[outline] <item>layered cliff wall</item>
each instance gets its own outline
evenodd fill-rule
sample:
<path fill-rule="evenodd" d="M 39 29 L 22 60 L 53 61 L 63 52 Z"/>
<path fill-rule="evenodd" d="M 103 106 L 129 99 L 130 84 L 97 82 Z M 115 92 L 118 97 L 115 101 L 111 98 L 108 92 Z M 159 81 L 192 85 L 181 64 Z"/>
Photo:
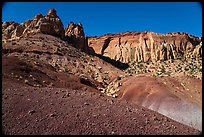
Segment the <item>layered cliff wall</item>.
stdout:
<path fill-rule="evenodd" d="M 127 33 L 112 34 L 96 37 L 89 37 L 88 40 L 88 45 L 93 48 L 96 53 L 105 56 L 109 57 L 112 59 L 118 60 L 124 63 L 135 62 L 146 62 L 150 61 L 154 62 L 159 60 L 163 60 L 183 58 L 197 58 L 202 57 L 202 43 L 201 38 L 195 37 L 186 33 L 175 33 L 159 34 L 152 32 L 125 32 Z"/>
<path fill-rule="evenodd" d="M 12 21 L 10 22 L 2 22 L 2 42 L 6 42 L 8 40 L 16 39 L 33 35 L 40 33 L 46 34 L 58 37 L 66 41 L 76 48 L 91 54 L 95 54 L 96 53 L 112 59 L 118 61 L 125 63 L 134 62 L 146 62 L 150 61 L 154 62 L 160 60 L 164 60 L 184 58 L 197 58 L 202 57 L 202 42 L 201 38 L 196 37 L 186 33 L 182 33 L 178 32 L 163 34 L 159 34 L 152 32 L 130 32 L 114 34 L 110 34 L 102 36 L 94 37 L 87 37 L 85 36 L 83 27 L 81 23 L 77 24 L 70 22 L 65 29 L 62 22 L 58 16 L 55 10 L 51 8 L 45 16 L 41 14 L 37 14 L 34 18 L 26 21 L 20 24 Z"/>

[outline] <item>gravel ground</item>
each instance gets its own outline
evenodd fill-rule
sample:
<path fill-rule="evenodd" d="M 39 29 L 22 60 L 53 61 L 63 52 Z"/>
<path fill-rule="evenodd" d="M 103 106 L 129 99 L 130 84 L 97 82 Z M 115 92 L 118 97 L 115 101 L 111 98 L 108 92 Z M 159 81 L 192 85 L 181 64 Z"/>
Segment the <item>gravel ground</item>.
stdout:
<path fill-rule="evenodd" d="M 13 135 L 64 135 L 62 134 L 71 135 L 109 135 L 113 134 L 122 135 L 142 135 L 146 134 L 157 135 L 164 134 L 162 135 L 171 134 L 171 135 L 178 134 L 200 134 L 200 132 L 194 129 L 174 121 L 160 114 L 142 107 L 128 103 L 124 100 L 119 100 L 116 98 L 109 97 L 102 93 L 78 90 L 74 90 L 66 88 L 50 88 L 46 87 L 42 88 L 37 87 L 23 86 L 8 79 L 3 79 L 2 106 L 2 126 L 4 134 Z"/>

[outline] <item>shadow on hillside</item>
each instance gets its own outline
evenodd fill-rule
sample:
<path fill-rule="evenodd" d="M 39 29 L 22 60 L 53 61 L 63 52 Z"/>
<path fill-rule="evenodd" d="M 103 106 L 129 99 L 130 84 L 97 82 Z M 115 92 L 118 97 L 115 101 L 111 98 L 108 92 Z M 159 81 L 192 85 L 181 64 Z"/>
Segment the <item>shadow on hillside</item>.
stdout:
<path fill-rule="evenodd" d="M 96 54 L 93 48 L 88 46 L 88 40 L 86 37 L 84 49 L 80 49 L 80 51 L 92 56 L 96 56 L 108 63 L 109 63 L 113 66 L 121 70 L 124 70 L 128 68 L 130 66 L 126 63 L 123 63 L 119 61 L 114 60 L 108 57 L 106 57 L 100 54 Z M 75 48 L 78 49 L 74 46 L 73 45 L 77 44 L 75 43 L 68 38 L 67 37 L 65 41 L 70 44 L 71 44 L 71 46 Z M 103 49 L 104 51 L 107 46 L 105 44 L 105 48 Z"/>
<path fill-rule="evenodd" d="M 108 57 L 106 57 L 100 54 L 96 54 L 95 56 L 96 56 L 108 63 L 109 63 L 115 67 L 117 67 L 119 69 L 124 70 L 128 68 L 130 66 L 126 63 L 123 63 L 119 61 L 114 60 Z"/>

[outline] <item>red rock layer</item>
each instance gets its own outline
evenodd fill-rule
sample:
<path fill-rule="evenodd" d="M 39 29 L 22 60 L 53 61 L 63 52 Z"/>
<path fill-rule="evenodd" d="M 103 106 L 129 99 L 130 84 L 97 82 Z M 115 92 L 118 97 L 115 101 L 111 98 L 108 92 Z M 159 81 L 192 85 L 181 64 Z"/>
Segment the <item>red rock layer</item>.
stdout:
<path fill-rule="evenodd" d="M 94 50 L 97 54 L 101 54 L 104 56 L 110 57 L 112 59 L 118 60 L 125 63 L 134 62 L 145 62 L 152 61 L 154 62 L 160 60 L 176 59 L 184 57 L 187 58 L 195 58 L 202 57 L 202 45 L 201 38 L 195 37 L 186 33 L 175 33 L 159 34 L 152 32 L 125 32 L 127 33 L 112 34 L 96 37 L 89 37 L 88 40 L 88 45 L 94 49 Z"/>

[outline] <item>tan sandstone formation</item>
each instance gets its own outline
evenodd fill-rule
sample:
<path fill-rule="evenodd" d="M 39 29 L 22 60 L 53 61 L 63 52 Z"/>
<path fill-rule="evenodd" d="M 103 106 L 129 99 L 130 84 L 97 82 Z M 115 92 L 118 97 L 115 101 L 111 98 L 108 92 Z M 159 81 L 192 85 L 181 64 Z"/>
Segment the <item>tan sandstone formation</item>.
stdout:
<path fill-rule="evenodd" d="M 65 36 L 68 37 L 66 38 L 72 42 L 73 43 L 78 45 L 74 45 L 77 47 L 81 49 L 83 48 L 85 41 L 85 37 L 83 28 L 81 23 L 77 24 L 73 23 L 75 22 L 70 22 L 65 29 Z"/>
<path fill-rule="evenodd" d="M 134 62 L 146 62 L 150 61 L 154 62 L 160 60 L 176 59 L 184 57 L 202 57 L 202 45 L 201 38 L 195 37 L 186 33 L 179 33 L 181 32 L 175 33 L 159 34 L 152 32 L 125 32 L 127 33 L 112 34 L 108 34 L 103 36 L 95 37 L 89 37 L 88 40 L 88 45 L 93 48 L 96 53 L 105 56 L 109 57 L 112 59 L 118 60 L 125 63 Z"/>
<path fill-rule="evenodd" d="M 57 15 L 55 10 L 51 8 L 48 12 L 47 15 L 43 16 L 42 14 L 37 14 L 33 19 L 25 21 L 24 23 L 20 24 L 13 22 L 3 22 L 2 25 L 2 38 L 4 41 L 8 39 L 14 39 L 18 38 L 22 36 L 26 36 L 33 35 L 37 33 L 49 34 L 50 35 L 62 38 L 63 39 L 65 34 L 63 24 L 60 19 Z"/>
<path fill-rule="evenodd" d="M 85 36 L 83 27 L 81 23 L 76 24 L 72 22 L 69 23 L 66 28 L 63 27 L 63 23 L 58 16 L 57 17 L 56 10 L 51 8 L 48 12 L 47 15 L 43 16 L 42 14 L 37 14 L 33 19 L 25 21 L 24 23 L 20 24 L 13 22 L 15 21 L 7 22 L 2 22 L 2 41 L 6 43 L 7 40 L 18 39 L 22 37 L 26 37 L 40 33 L 46 34 L 61 38 L 61 39 L 66 41 L 76 48 L 86 52 L 90 54 L 94 54 L 94 50 L 92 48 L 88 47 L 88 41 L 86 37 Z"/>
<path fill-rule="evenodd" d="M 83 51 L 93 54 L 94 52 L 94 50 L 93 49 L 88 47 L 88 42 L 86 37 L 85 36 L 83 27 L 81 23 L 76 24 L 73 22 L 71 22 L 66 26 L 65 31 L 65 40 L 69 42 L 70 43 L 72 43 L 74 47 L 78 48 L 76 49 L 81 49 Z"/>
<path fill-rule="evenodd" d="M 24 27 L 13 21 L 9 21 L 11 22 L 2 22 L 2 40 L 5 40 L 10 39 L 14 37 L 18 37 L 21 36 L 24 30 Z"/>

